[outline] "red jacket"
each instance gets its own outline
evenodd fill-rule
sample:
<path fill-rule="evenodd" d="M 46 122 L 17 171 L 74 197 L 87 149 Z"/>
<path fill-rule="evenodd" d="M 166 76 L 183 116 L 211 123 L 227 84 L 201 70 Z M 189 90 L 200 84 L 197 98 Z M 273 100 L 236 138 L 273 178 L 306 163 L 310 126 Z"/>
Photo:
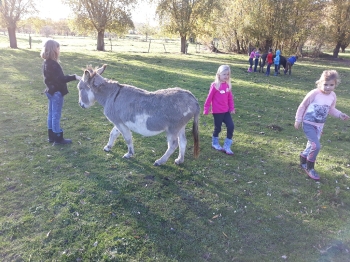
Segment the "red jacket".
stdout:
<path fill-rule="evenodd" d="M 272 52 L 269 52 L 266 59 L 268 64 L 272 64 L 273 62 L 273 56 Z"/>

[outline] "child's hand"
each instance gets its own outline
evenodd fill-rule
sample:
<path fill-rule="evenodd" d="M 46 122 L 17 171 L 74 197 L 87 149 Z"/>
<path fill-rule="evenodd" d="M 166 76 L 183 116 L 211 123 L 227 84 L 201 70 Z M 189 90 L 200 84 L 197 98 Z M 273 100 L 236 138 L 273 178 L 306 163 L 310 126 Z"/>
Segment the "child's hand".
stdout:
<path fill-rule="evenodd" d="M 295 129 L 299 129 L 299 128 L 301 124 L 301 122 L 297 122 L 297 120 L 294 125 Z"/>
<path fill-rule="evenodd" d="M 81 76 L 79 76 L 75 74 L 75 76 L 76 80 L 80 81 L 82 79 Z"/>
<path fill-rule="evenodd" d="M 236 112 L 234 108 L 230 113 L 233 114 L 237 113 Z"/>
<path fill-rule="evenodd" d="M 340 119 L 344 120 L 348 120 L 350 117 L 344 113 L 341 113 L 339 117 Z"/>

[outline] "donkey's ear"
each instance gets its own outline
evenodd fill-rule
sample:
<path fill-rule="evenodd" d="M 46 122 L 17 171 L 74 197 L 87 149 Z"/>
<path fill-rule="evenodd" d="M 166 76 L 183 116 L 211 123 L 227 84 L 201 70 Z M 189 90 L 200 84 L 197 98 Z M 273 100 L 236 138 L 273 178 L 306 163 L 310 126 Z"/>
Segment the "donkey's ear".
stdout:
<path fill-rule="evenodd" d="M 96 74 L 93 78 L 93 86 L 96 87 L 100 87 L 105 81 L 105 79 L 101 76 L 97 74 L 97 76 Z"/>
<path fill-rule="evenodd" d="M 104 71 L 107 66 L 107 64 L 104 64 L 101 68 L 97 69 L 97 73 L 101 75 Z"/>
<path fill-rule="evenodd" d="M 82 78 L 83 81 L 86 82 L 89 80 L 90 76 L 90 72 L 87 70 L 85 70 Z"/>

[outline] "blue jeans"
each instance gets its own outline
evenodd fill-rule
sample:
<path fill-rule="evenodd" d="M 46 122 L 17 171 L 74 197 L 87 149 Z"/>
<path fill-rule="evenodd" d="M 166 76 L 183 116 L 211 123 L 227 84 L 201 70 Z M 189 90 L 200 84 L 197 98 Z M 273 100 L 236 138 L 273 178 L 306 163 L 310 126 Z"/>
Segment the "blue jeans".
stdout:
<path fill-rule="evenodd" d="M 253 67 L 253 58 L 249 58 L 250 69 L 251 68 Z"/>
<path fill-rule="evenodd" d="M 259 59 L 255 59 L 254 62 L 254 72 L 257 72 L 258 63 Z"/>
<path fill-rule="evenodd" d="M 54 133 L 58 133 L 62 132 L 60 125 L 61 114 L 64 100 L 62 94 L 58 91 L 51 95 L 48 93 L 46 93 L 46 97 L 47 96 L 49 101 L 48 106 L 48 112 L 47 123 L 48 129 L 52 129 Z"/>
<path fill-rule="evenodd" d="M 315 162 L 321 147 L 320 140 L 322 133 L 322 128 L 317 127 L 306 123 L 303 123 L 303 130 L 308 140 L 305 150 L 300 154 L 304 157 L 308 159 L 307 160 L 311 162 Z"/>
<path fill-rule="evenodd" d="M 266 75 L 270 75 L 270 68 L 272 64 L 268 63 L 267 68 Z"/>

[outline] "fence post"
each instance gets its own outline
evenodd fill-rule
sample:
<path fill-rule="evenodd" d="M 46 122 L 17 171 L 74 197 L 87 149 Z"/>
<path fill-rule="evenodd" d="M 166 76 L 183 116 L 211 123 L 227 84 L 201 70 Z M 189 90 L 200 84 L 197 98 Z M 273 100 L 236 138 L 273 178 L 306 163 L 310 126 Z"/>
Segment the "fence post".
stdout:
<path fill-rule="evenodd" d="M 164 42 L 163 45 L 165 52 L 166 54 L 166 48 Z"/>
<path fill-rule="evenodd" d="M 30 34 L 29 36 L 29 48 L 31 49 L 32 44 L 32 40 Z"/>
<path fill-rule="evenodd" d="M 150 50 L 151 40 L 150 38 L 149 45 L 148 52 L 148 54 Z"/>

